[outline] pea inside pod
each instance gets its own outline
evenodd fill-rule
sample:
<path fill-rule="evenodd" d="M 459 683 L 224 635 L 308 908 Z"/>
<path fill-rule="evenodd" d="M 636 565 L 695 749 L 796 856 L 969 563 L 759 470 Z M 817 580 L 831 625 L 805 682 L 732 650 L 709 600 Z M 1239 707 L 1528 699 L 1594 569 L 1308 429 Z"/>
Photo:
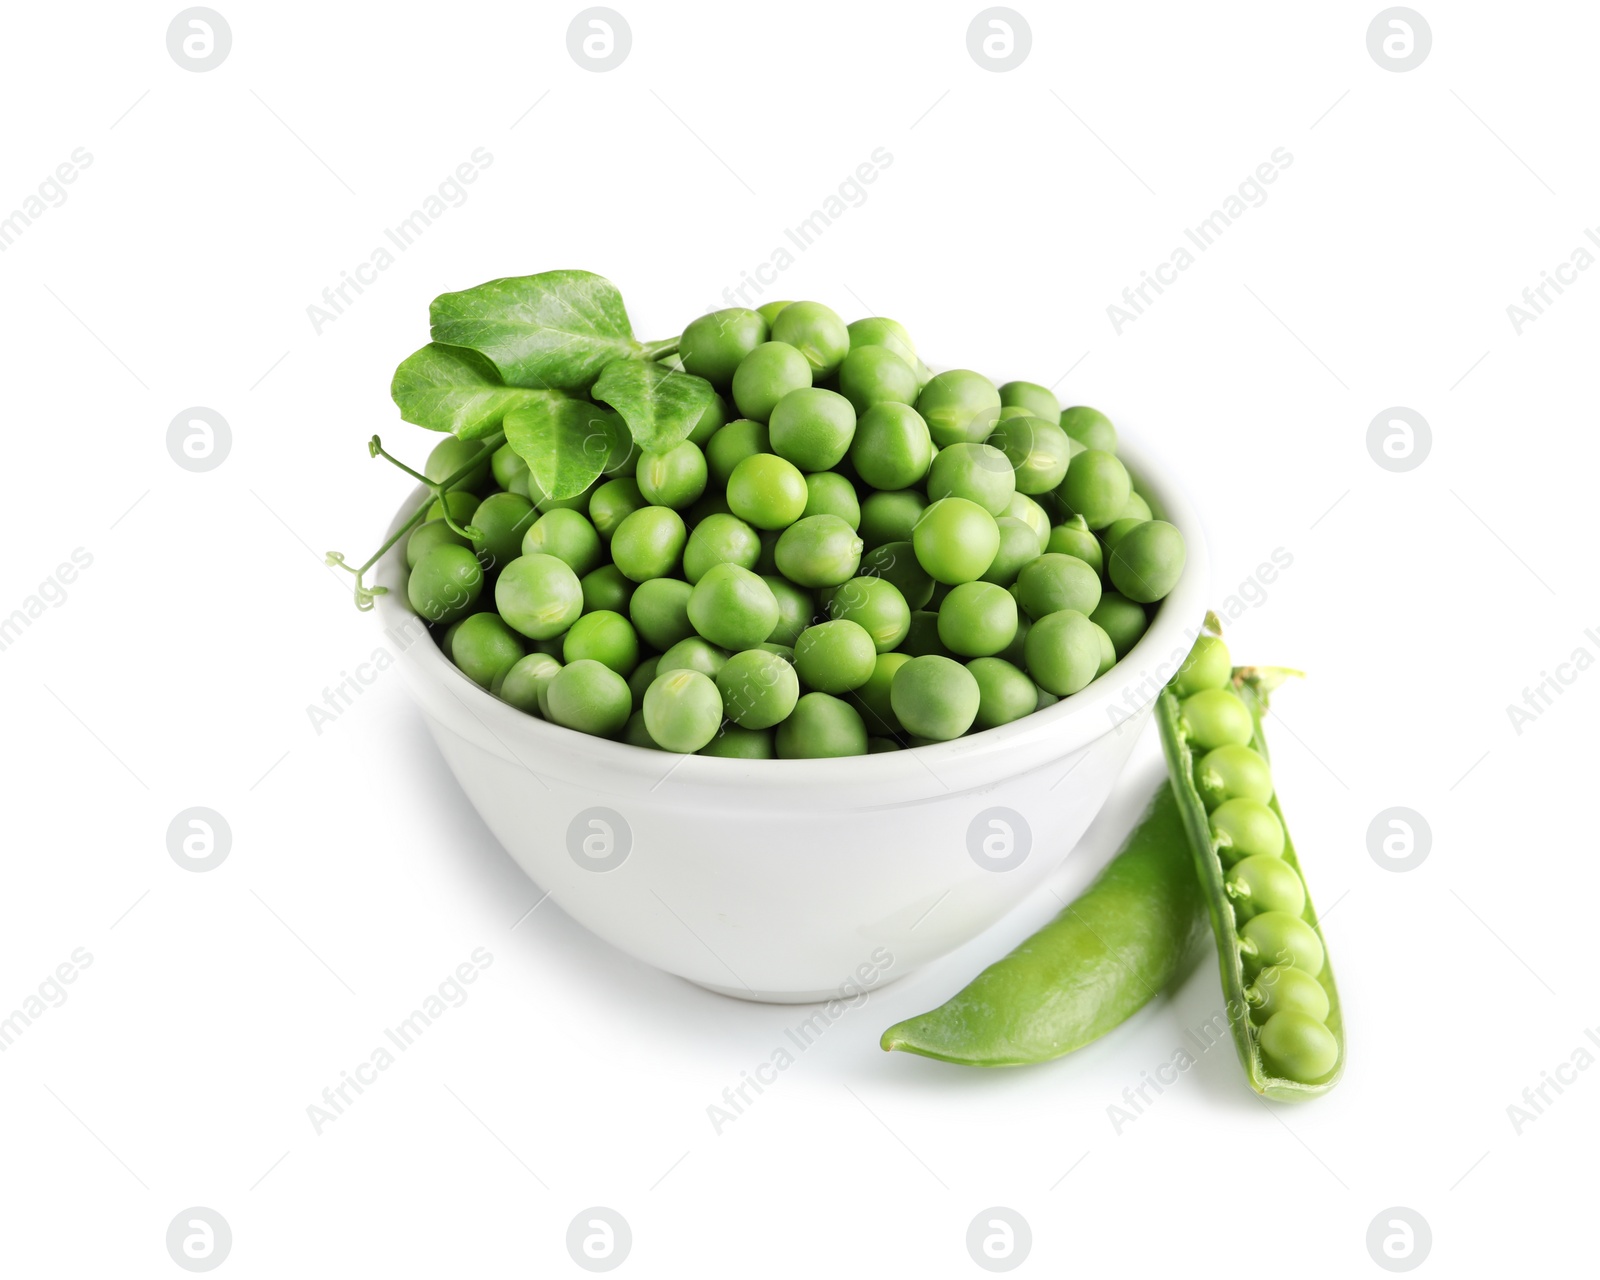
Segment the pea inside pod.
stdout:
<path fill-rule="evenodd" d="M 1172 781 L 1217 944 L 1227 1012 L 1236 1047 L 1252 1088 L 1266 1098 L 1305 1098 L 1325 1092 L 1337 1081 L 1345 1056 L 1342 1016 L 1337 990 L 1297 854 L 1276 795 L 1262 725 L 1267 696 L 1281 674 L 1273 669 L 1234 668 L 1214 625 L 1198 639 L 1195 649 L 1159 700 L 1157 716 Z"/>

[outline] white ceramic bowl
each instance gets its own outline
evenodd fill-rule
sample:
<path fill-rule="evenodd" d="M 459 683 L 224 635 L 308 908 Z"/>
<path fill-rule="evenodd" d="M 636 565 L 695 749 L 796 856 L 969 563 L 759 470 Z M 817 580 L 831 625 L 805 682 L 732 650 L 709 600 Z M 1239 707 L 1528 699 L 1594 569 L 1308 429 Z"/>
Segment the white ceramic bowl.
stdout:
<path fill-rule="evenodd" d="M 1207 607 L 1207 555 L 1200 523 L 1177 489 L 1139 453 L 1123 444 L 1119 450 L 1153 509 L 1183 530 L 1188 567 L 1144 637 L 1118 665 L 1077 695 L 1014 723 L 952 742 L 891 753 L 831 760 L 755 761 L 663 754 L 567 730 L 505 705 L 464 677 L 421 630 L 406 600 L 403 543 L 381 561 L 376 580 L 389 588 L 377 606 L 386 628 L 405 645 L 401 667 L 446 762 L 487 825 L 517 862 L 568 914 L 621 950 L 712 990 L 748 999 L 781 1002 L 822 1001 L 900 977 L 973 938 L 1026 897 L 1064 859 L 1102 806 L 1162 685 L 1186 654 Z M 425 494 L 419 488 L 396 516 L 391 534 Z"/>

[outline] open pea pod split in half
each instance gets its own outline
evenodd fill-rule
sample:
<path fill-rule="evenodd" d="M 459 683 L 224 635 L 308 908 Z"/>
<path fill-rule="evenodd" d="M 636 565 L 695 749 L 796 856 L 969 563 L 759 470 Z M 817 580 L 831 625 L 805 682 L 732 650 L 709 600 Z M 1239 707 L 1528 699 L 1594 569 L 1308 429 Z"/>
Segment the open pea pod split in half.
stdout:
<path fill-rule="evenodd" d="M 1298 1100 L 1322 1095 L 1337 1082 L 1345 1061 L 1344 1029 L 1336 984 L 1301 868 L 1270 778 L 1262 717 L 1277 674 L 1269 669 L 1233 668 L 1225 690 L 1248 712 L 1249 743 L 1209 749 L 1201 723 L 1205 713 L 1230 712 L 1228 705 L 1193 706 L 1194 693 L 1181 703 L 1177 691 L 1183 672 L 1160 696 L 1156 713 L 1170 774 L 1217 943 L 1226 1011 L 1237 1050 L 1252 1089 L 1274 1100 Z M 1281 849 L 1257 848 L 1253 844 L 1275 845 L 1281 830 Z M 1257 771 L 1242 751 L 1260 757 Z M 1262 805 L 1277 819 L 1275 825 L 1262 816 Z"/>

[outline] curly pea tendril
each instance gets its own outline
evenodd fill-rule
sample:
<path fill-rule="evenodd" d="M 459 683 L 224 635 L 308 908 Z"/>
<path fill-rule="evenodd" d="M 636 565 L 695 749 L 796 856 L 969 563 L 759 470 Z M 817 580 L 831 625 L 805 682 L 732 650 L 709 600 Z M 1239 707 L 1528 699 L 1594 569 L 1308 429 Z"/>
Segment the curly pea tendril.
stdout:
<path fill-rule="evenodd" d="M 443 517 L 449 528 L 458 535 L 471 541 L 477 540 L 481 533 L 475 525 L 460 525 L 450 511 L 446 496 L 490 457 L 505 440 L 504 432 L 496 432 L 484 439 L 483 448 L 461 467 L 437 483 L 396 458 L 385 450 L 377 434 L 368 443 L 369 456 L 381 457 L 425 486 L 430 493 L 396 532 L 391 536 L 360 567 L 352 567 L 340 552 L 331 551 L 326 554 L 325 564 L 345 569 L 355 577 L 354 597 L 357 608 L 363 611 L 372 610 L 377 596 L 387 594 L 388 587 L 366 585 L 365 576 L 392 547 L 425 520 L 428 510 L 436 501 L 441 506 Z"/>

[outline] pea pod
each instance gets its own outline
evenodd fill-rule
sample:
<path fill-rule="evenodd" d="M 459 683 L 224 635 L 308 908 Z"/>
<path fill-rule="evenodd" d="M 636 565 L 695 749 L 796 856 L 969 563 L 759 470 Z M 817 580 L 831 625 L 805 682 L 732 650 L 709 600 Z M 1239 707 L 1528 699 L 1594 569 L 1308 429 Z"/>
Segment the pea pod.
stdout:
<path fill-rule="evenodd" d="M 996 1067 L 1045 1061 L 1075 1050 L 1113 1029 L 1191 969 L 1204 928 L 1201 888 L 1192 872 L 1183 819 L 1173 786 L 1162 785 L 1121 850 L 1090 887 L 1053 921 L 987 969 L 941 1007 L 892 1026 L 882 1034 L 881 1047 L 969 1065 Z"/>
<path fill-rule="evenodd" d="M 1277 669 L 1231 668 L 1219 636 L 1203 633 L 1190 659 L 1160 696 L 1156 713 L 1171 778 L 1216 941 L 1227 1013 L 1236 1047 L 1251 1087 L 1262 1096 L 1278 1100 L 1304 1099 L 1325 1093 L 1336 1083 L 1345 1061 L 1344 1031 L 1337 988 L 1300 864 L 1272 783 L 1262 722 L 1269 693 L 1285 674 Z M 1210 692 L 1228 690 L 1248 714 L 1249 742 L 1228 741 L 1233 717 Z"/>

